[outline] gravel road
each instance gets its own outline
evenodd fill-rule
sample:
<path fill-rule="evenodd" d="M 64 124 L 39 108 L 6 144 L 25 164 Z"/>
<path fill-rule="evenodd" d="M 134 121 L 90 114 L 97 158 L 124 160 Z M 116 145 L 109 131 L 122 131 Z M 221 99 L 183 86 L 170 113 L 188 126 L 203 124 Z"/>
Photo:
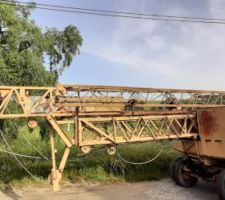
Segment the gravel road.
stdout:
<path fill-rule="evenodd" d="M 50 186 L 38 188 L 34 187 L 29 187 L 22 190 L 16 190 L 12 188 L 8 188 L 0 193 L 0 200 L 116 200 L 122 200 L 126 199 L 133 200 L 172 200 L 176 199 L 181 200 L 218 200 L 215 187 L 213 184 L 207 183 L 200 181 L 195 187 L 187 189 L 179 187 L 175 184 L 169 179 L 165 179 L 160 181 L 142 182 L 138 183 L 110 184 L 102 185 L 104 184 L 65 184 L 60 192 L 53 193 Z"/>

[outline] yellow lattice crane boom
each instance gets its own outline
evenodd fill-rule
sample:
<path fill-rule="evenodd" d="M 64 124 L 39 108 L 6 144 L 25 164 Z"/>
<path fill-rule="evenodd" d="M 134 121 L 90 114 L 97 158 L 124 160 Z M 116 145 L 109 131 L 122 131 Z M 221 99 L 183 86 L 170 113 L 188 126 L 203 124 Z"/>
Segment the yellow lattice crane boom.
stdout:
<path fill-rule="evenodd" d="M 167 89 L 125 87 L 113 86 L 73 85 L 58 85 L 54 87 L 31 87 L 9 86 L 0 86 L 0 119 L 7 119 L 26 118 L 28 121 L 28 126 L 32 128 L 37 125 L 36 118 L 46 118 L 49 123 L 65 144 L 65 151 L 58 166 L 55 159 L 55 150 L 54 137 L 51 135 L 52 163 L 53 164 L 51 176 L 54 190 L 59 190 L 59 183 L 71 149 L 75 145 L 79 147 L 83 152 L 89 153 L 94 145 L 107 145 L 109 153 L 115 153 L 117 145 L 123 143 L 129 143 L 149 141 L 169 140 L 176 140 L 174 147 L 186 155 L 170 163 L 170 174 L 173 180 L 182 186 L 188 187 L 194 185 L 199 177 L 210 180 L 218 180 L 219 189 L 225 187 L 222 180 L 225 176 L 223 172 L 225 156 L 225 125 L 224 121 L 225 109 L 225 91 L 219 91 Z M 74 128 L 73 136 L 68 135 L 62 126 L 66 124 L 73 124 Z M 10 109 L 10 103 L 17 107 L 17 113 Z M 222 189 L 218 193 L 225 196 Z"/>

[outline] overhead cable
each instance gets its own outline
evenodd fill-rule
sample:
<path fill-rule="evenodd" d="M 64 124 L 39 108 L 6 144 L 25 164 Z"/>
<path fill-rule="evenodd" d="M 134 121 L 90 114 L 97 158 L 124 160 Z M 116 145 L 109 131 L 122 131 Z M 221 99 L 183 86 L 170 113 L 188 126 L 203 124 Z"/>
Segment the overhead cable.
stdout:
<path fill-rule="evenodd" d="M 207 24 L 221 24 L 221 25 L 225 24 L 225 19 L 221 18 L 213 18 L 195 17 L 179 16 L 165 15 L 153 14 L 143 13 L 131 12 L 127 12 L 108 10 L 103 10 L 86 8 L 74 7 L 65 6 L 61 5 L 47 4 L 34 3 L 30 2 L 16 1 L 12 2 L 0 1 L 0 4 L 4 5 L 15 6 L 19 6 L 30 7 L 30 5 L 35 5 L 35 8 L 43 10 L 44 10 L 69 13 L 80 14 L 99 16 L 106 17 L 124 18 L 131 19 L 151 20 L 156 21 L 178 22 L 200 23 Z"/>

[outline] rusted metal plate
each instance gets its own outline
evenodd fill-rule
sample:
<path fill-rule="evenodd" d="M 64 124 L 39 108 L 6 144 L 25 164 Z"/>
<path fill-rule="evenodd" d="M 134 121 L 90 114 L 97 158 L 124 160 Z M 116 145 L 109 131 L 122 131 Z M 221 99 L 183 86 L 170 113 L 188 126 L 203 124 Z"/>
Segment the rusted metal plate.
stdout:
<path fill-rule="evenodd" d="M 225 158 L 225 107 L 221 107 L 219 108 L 212 108 L 200 111 L 197 111 L 198 122 L 200 141 L 201 141 L 202 151 L 205 156 L 210 156 L 220 158 Z"/>
<path fill-rule="evenodd" d="M 218 122 L 220 117 L 222 117 L 221 112 L 214 109 L 207 109 L 209 110 L 199 111 L 198 114 L 199 129 L 201 134 L 207 136 L 211 135 L 216 132 L 220 125 Z"/>
<path fill-rule="evenodd" d="M 221 107 L 217 108 L 211 108 L 197 112 L 198 119 L 199 129 L 200 134 L 203 135 L 207 136 L 214 135 L 218 137 L 219 137 L 222 135 L 223 135 L 222 137 L 225 138 L 225 107 Z"/>

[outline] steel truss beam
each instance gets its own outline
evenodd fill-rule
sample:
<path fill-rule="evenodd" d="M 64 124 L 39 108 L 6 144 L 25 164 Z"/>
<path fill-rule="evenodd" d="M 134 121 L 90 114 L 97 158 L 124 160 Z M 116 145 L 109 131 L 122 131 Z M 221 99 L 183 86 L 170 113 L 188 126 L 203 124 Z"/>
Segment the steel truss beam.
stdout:
<path fill-rule="evenodd" d="M 179 138 L 185 138 L 192 137 L 194 132 L 193 131 L 194 127 L 196 131 L 196 120 L 195 115 L 172 115 L 168 116 L 162 115 L 160 116 L 138 116 L 134 117 L 130 116 L 126 117 L 120 117 L 95 118 L 83 118 L 79 119 L 80 127 L 79 135 L 79 139 L 78 146 L 93 145 L 100 145 L 107 144 L 116 145 L 121 143 L 136 142 L 142 142 L 147 141 L 168 139 Z"/>
<path fill-rule="evenodd" d="M 191 110 L 198 108 L 225 106 L 225 92 L 223 91 L 192 90 L 170 89 L 141 88 L 124 87 L 108 86 L 72 85 L 58 85 L 56 89 L 57 93 L 56 94 L 58 98 L 58 104 L 55 105 L 60 105 L 69 110 L 73 109 L 73 108 L 78 106 L 82 107 L 83 106 L 87 108 L 90 107 L 100 107 L 121 108 L 126 110 L 130 108 L 132 110 L 143 110 L 143 108 L 146 112 L 148 107 L 152 111 L 164 111 L 170 109 L 178 107 Z"/>
<path fill-rule="evenodd" d="M 111 115 L 131 111 L 134 113 L 139 111 L 146 112 L 164 112 L 175 108 L 179 108 L 182 110 L 195 110 L 196 108 L 217 107 L 225 105 L 225 92 L 221 91 L 184 90 L 170 89 L 138 88 L 125 87 L 105 86 L 59 85 L 55 87 L 30 87 L 8 86 L 0 86 L 0 119 L 4 119 L 28 117 L 46 117 L 50 113 L 55 116 L 73 116 L 76 108 L 80 107 L 80 114 L 89 115 L 99 114 L 106 115 Z M 7 111 L 11 102 L 14 102 L 20 109 L 20 113 L 11 113 Z"/>
<path fill-rule="evenodd" d="M 195 114 L 177 114 L 175 115 L 168 115 L 146 116 L 138 116 L 104 117 L 93 118 L 76 116 L 73 120 L 58 120 L 50 115 L 48 115 L 48 120 L 60 137 L 66 146 L 59 168 L 57 168 L 53 154 L 53 162 L 52 179 L 54 191 L 58 191 L 59 187 L 59 182 L 61 179 L 64 167 L 73 144 L 79 147 L 86 153 L 88 153 L 94 145 L 106 145 L 110 148 L 122 143 L 128 143 L 163 140 L 168 139 L 173 139 L 192 138 L 197 136 L 197 122 Z M 66 132 L 62 126 L 66 124 L 74 124 L 75 126 L 74 136 L 71 138 L 68 137 Z M 52 144 L 52 151 L 54 155 L 55 150 L 54 144 Z"/>
<path fill-rule="evenodd" d="M 106 145 L 110 147 L 114 147 L 122 143 L 129 143 L 151 141 L 156 140 L 190 138 L 197 136 L 198 130 L 195 110 L 201 108 L 225 106 L 225 92 L 221 91 L 183 90 L 173 89 L 136 88 L 126 87 L 104 86 L 76 85 L 58 85 L 55 87 L 38 87 L 0 86 L 0 119 L 8 119 L 25 118 L 33 120 L 40 117 L 46 118 L 51 126 L 60 137 L 65 144 L 65 149 L 60 163 L 57 166 L 55 155 L 56 150 L 53 135 L 51 135 L 52 165 L 53 165 L 51 177 L 55 192 L 59 190 L 59 183 L 71 149 L 75 145 L 87 152 L 95 145 Z M 74 130 L 73 138 L 62 128 L 66 124 L 73 124 Z"/>

